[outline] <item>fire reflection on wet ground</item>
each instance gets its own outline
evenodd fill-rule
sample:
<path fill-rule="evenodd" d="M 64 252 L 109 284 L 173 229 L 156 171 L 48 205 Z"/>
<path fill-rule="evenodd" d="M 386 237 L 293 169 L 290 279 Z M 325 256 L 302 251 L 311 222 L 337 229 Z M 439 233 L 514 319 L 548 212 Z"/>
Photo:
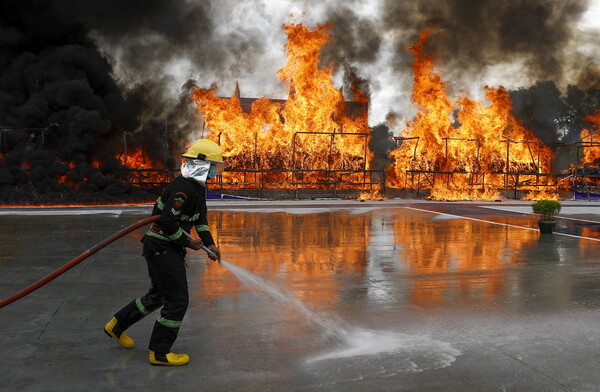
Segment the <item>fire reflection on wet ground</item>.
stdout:
<path fill-rule="evenodd" d="M 438 210 L 395 208 L 358 213 L 349 211 L 328 211 L 310 214 L 214 211 L 210 216 L 219 246 L 229 261 L 252 272 L 276 281 L 295 293 L 298 298 L 319 307 L 333 307 L 349 298 L 366 306 L 389 306 L 396 304 L 424 307 L 460 306 L 463 301 L 498 304 L 497 300 L 513 297 L 520 276 L 536 265 L 564 264 L 570 256 L 584 253 L 587 247 L 597 245 L 584 241 L 570 241 L 554 236 L 541 236 L 535 228 L 535 219 L 531 216 L 484 211 L 487 215 L 483 220 L 475 206 L 463 212 L 467 219 Z M 242 288 L 238 281 L 227 278 L 229 271 L 217 264 L 208 264 L 205 272 L 198 276 L 199 295 L 205 297 L 235 296 Z M 581 235 L 595 237 L 592 227 L 575 230 Z"/>

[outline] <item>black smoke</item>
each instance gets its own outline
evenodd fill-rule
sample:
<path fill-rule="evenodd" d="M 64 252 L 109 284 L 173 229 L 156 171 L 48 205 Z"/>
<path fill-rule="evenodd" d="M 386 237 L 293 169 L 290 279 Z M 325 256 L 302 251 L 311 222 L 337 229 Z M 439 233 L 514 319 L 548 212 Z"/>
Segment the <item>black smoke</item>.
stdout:
<path fill-rule="evenodd" d="M 520 120 L 527 129 L 531 129 L 543 142 L 554 150 L 556 157 L 552 165 L 553 173 L 562 173 L 567 172 L 572 164 L 578 164 L 582 153 L 578 144 L 581 140 L 582 129 L 595 130 L 597 125 L 584 121 L 585 117 L 595 113 L 600 107 L 600 89 L 593 88 L 583 89 L 571 84 L 562 92 L 553 81 L 535 82 L 535 84 L 510 91 L 510 95 L 513 106 L 513 112 L 516 118 Z"/>
<path fill-rule="evenodd" d="M 371 138 L 369 142 L 369 147 L 373 153 L 373 160 L 371 163 L 372 170 L 384 170 L 392 161 L 390 158 L 389 152 L 395 148 L 395 144 L 393 139 L 393 135 L 388 126 L 384 124 L 380 124 L 372 128 L 371 133 Z"/>
<path fill-rule="evenodd" d="M 581 129 L 581 120 L 573 117 L 590 114 L 590 107 L 599 107 L 594 98 L 600 88 L 600 67 L 589 52 L 573 50 L 573 42 L 579 41 L 600 48 L 600 37 L 587 34 L 577 29 L 577 23 L 589 6 L 589 0 L 575 0 L 567 2 L 557 2 L 549 0 L 477 0 L 417 0 L 413 1 L 383 0 L 381 4 L 381 19 L 374 20 L 360 13 L 360 2 L 347 2 L 330 8 L 325 19 L 332 22 L 332 39 L 323 52 L 322 61 L 339 69 L 346 68 L 348 62 L 358 69 L 379 60 L 384 40 L 389 41 L 396 52 L 390 64 L 400 75 L 411 71 L 412 55 L 406 48 L 418 40 L 418 34 L 425 30 L 431 30 L 425 50 L 439 59 L 439 65 L 450 84 L 459 79 L 476 82 L 491 67 L 507 64 L 522 64 L 523 74 L 511 75 L 516 80 L 524 80 L 527 84 L 512 93 L 518 117 L 546 142 L 571 141 Z M 513 80 L 506 80 L 507 85 L 514 84 Z"/>
<path fill-rule="evenodd" d="M 462 75 L 477 75 L 487 67 L 503 63 L 524 62 L 527 76 L 532 80 L 552 80 L 558 83 L 567 77 L 577 79 L 579 75 L 572 75 L 572 64 L 576 63 L 585 67 L 574 70 L 584 78 L 591 70 L 585 68 L 591 63 L 582 53 L 580 58 L 573 58 L 573 53 L 563 51 L 580 33 L 575 26 L 588 7 L 589 0 L 576 0 L 558 3 L 550 0 L 508 0 L 504 1 L 488 0 L 452 0 L 448 1 L 428 0 L 402 1 L 394 0 L 382 0 L 381 20 L 375 21 L 366 18 L 354 11 L 358 7 L 337 6 L 328 12 L 327 19 L 334 23 L 334 39 L 327 55 L 329 59 L 342 58 L 346 61 L 372 62 L 378 57 L 383 37 L 392 41 L 397 50 L 396 66 L 403 71 L 412 60 L 405 48 L 417 40 L 418 34 L 424 30 L 432 30 L 428 43 L 429 49 L 438 51 L 443 55 L 443 68 Z M 586 41 L 600 43 L 600 37 L 586 37 Z"/>
<path fill-rule="evenodd" d="M 152 70 L 130 64 L 132 72 L 143 68 L 146 74 L 137 82 L 124 88 L 127 83 L 118 83 L 110 59 L 92 36 L 93 28 L 110 33 L 109 38 L 127 38 L 137 34 L 160 34 L 184 47 L 193 39 L 192 34 L 170 18 L 192 23 L 205 22 L 199 9 L 195 12 L 181 2 L 133 1 L 116 2 L 19 0 L 4 0 L 0 7 L 0 203 L 11 204 L 141 201 L 153 198 L 149 193 L 133 186 L 131 175 L 116 158 L 139 147 L 154 161 L 162 162 L 168 168 L 177 167 L 176 159 L 165 149 L 178 150 L 192 123 L 198 123 L 185 91 L 190 87 L 184 85 L 180 97 L 173 98 L 164 92 L 173 80 L 165 80 L 158 71 L 151 77 Z M 128 59 L 142 63 L 152 52 L 155 60 L 160 54 L 158 48 L 128 41 Z M 161 61 L 147 61 L 156 68 Z M 207 30 L 211 23 L 203 23 Z"/>
<path fill-rule="evenodd" d="M 330 24 L 331 39 L 322 51 L 320 59 L 323 64 L 337 66 L 346 64 L 369 63 L 373 62 L 378 58 L 383 39 L 382 32 L 384 31 L 379 23 L 357 14 L 353 10 L 353 4 L 349 3 L 343 3 L 339 6 L 329 11 L 327 15 L 327 23 Z"/>
<path fill-rule="evenodd" d="M 600 90 L 593 89 L 583 90 L 573 85 L 568 86 L 566 91 L 562 92 L 553 81 L 545 81 L 536 83 L 531 86 L 517 89 L 510 92 L 514 115 L 520 119 L 526 128 L 535 130 L 537 136 L 541 138 L 546 144 L 571 143 L 579 141 L 581 131 L 585 128 L 590 128 L 591 124 L 585 123 L 584 118 L 593 113 L 600 105 Z"/>
<path fill-rule="evenodd" d="M 134 199 L 143 197 L 126 183 L 126 175 L 114 157 L 112 138 L 115 130 L 128 122 L 126 115 L 128 105 L 111 75 L 112 67 L 88 35 L 84 26 L 63 16 L 49 1 L 9 1 L 0 2 L 0 78 L 0 132 L 2 136 L 0 174 L 0 202 L 19 204 L 23 203 L 109 201 L 117 199 L 127 194 Z"/>
<path fill-rule="evenodd" d="M 377 60 L 384 40 L 392 40 L 397 51 L 395 64 L 400 71 L 405 71 L 413 58 L 404 49 L 417 40 L 418 34 L 424 30 L 432 30 L 427 47 L 443 54 L 444 68 L 460 74 L 469 75 L 477 74 L 489 66 L 523 60 L 528 77 L 534 80 L 553 80 L 557 83 L 566 77 L 585 79 L 589 73 L 598 74 L 598 67 L 587 68 L 593 62 L 582 53 L 578 59 L 563 50 L 570 42 L 581 34 L 576 27 L 576 23 L 588 8 L 589 0 L 576 0 L 559 3 L 549 0 L 508 0 L 504 1 L 488 0 L 451 0 L 447 1 L 429 0 L 383 0 L 379 20 L 374 20 L 360 13 L 359 1 L 338 2 L 327 11 L 324 20 L 333 25 L 332 30 L 333 37 L 323 54 L 325 64 L 370 63 Z M 600 43 L 600 37 L 589 36 L 584 39 L 589 43 Z M 575 71 L 571 66 L 574 62 L 580 65 Z M 571 71 L 582 75 L 571 75 Z"/>

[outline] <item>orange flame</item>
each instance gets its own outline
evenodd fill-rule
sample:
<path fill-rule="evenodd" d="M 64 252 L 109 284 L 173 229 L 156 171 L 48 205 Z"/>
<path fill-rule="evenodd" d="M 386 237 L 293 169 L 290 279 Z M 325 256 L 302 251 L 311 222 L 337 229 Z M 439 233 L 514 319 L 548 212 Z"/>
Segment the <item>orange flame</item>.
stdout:
<path fill-rule="evenodd" d="M 383 190 L 381 186 L 380 186 L 375 189 L 369 191 L 361 192 L 357 200 L 361 201 L 372 200 L 376 200 L 380 201 L 386 199 L 384 190 Z"/>
<path fill-rule="evenodd" d="M 544 200 L 559 200 L 559 196 L 557 190 L 551 188 L 549 189 L 543 189 L 538 191 L 534 190 L 527 193 L 521 200 L 529 200 L 533 201 Z"/>
<path fill-rule="evenodd" d="M 594 112 L 594 113 L 583 118 L 584 121 L 590 122 L 594 124 L 595 128 L 598 128 L 595 131 L 587 129 L 583 129 L 580 134 L 581 139 L 587 143 L 587 147 L 583 147 L 583 156 L 581 159 L 581 163 L 584 165 L 591 165 L 600 166 L 597 162 L 600 162 L 600 148 L 593 148 L 600 146 L 600 140 L 596 134 L 600 128 L 600 109 Z M 596 136 L 596 141 L 594 141 L 594 136 Z"/>
<path fill-rule="evenodd" d="M 122 165 L 130 169 L 143 170 L 135 173 L 136 181 L 142 183 L 161 183 L 166 181 L 164 171 L 164 165 L 160 162 L 153 161 L 148 158 L 141 149 L 137 149 L 132 152 L 128 152 L 127 154 L 123 154 L 120 158 Z M 149 171 L 142 171 L 147 170 Z"/>
<path fill-rule="evenodd" d="M 419 42 L 409 48 L 413 53 L 415 60 L 412 66 L 414 74 L 414 83 L 412 99 L 419 109 L 416 118 L 401 132 L 403 143 L 391 153 L 395 161 L 390 169 L 388 186 L 400 188 L 417 188 L 430 189 L 430 198 L 446 200 L 498 199 L 500 190 L 512 187 L 511 181 L 518 181 L 523 185 L 538 185 L 539 174 L 549 172 L 552 153 L 544 144 L 518 122 L 511 113 L 510 97 L 504 88 L 485 88 L 486 96 L 490 103 L 487 107 L 467 97 L 460 98 L 457 102 L 457 114 L 454 122 L 452 116 L 454 107 L 447 95 L 446 86 L 439 73 L 434 72 L 434 58 L 430 55 L 423 55 L 423 49 L 430 31 L 421 33 Z M 515 172 L 519 174 L 518 180 L 513 176 Z"/>
<path fill-rule="evenodd" d="M 598 133 L 600 130 L 600 109 L 597 109 L 594 113 L 583 118 L 583 120 L 592 123 L 595 129 L 583 129 L 580 134 L 582 151 L 583 155 L 580 159 L 577 167 L 572 166 L 571 170 L 576 173 L 580 169 L 590 167 L 592 167 L 592 174 L 600 164 L 600 141 L 598 138 Z M 595 188 L 600 184 L 600 179 L 595 176 L 584 176 L 583 179 L 584 187 L 584 191 L 589 192 L 590 189 Z"/>
<path fill-rule="evenodd" d="M 74 168 L 75 167 L 75 163 L 71 162 L 69 163 L 65 163 L 65 165 L 69 167 L 68 168 L 66 173 L 57 177 L 57 182 L 59 183 L 68 184 L 75 187 L 77 185 L 75 181 L 71 181 L 68 177 L 68 170 L 70 170 Z"/>
<path fill-rule="evenodd" d="M 360 116 L 347 115 L 349 109 L 340 90 L 333 86 L 331 69 L 318 67 L 319 54 L 322 47 L 330 39 L 329 26 L 318 26 L 316 30 L 311 30 L 301 24 L 283 26 L 288 38 L 285 48 L 287 53 L 287 64 L 278 71 L 278 77 L 290 88 L 287 101 L 276 101 L 265 98 L 254 100 L 248 113 L 243 110 L 238 90 L 229 98 L 216 97 L 216 88 L 210 89 L 194 88 L 192 97 L 203 117 L 207 128 L 211 131 L 208 138 L 219 143 L 223 149 L 229 170 L 245 170 L 250 169 L 263 171 L 261 181 L 275 183 L 272 187 L 286 187 L 286 183 L 301 181 L 309 187 L 308 183 L 317 183 L 316 188 L 324 187 L 328 183 L 341 180 L 330 170 L 366 170 L 372 155 L 367 146 L 368 141 L 367 104 L 365 97 L 356 90 L 355 98 L 361 101 L 365 109 Z M 247 182 L 243 173 L 225 172 L 222 178 L 230 184 Z M 359 182 L 362 177 L 357 174 L 350 174 L 343 177 L 344 182 Z M 249 188 L 253 184 L 244 184 Z"/>
<path fill-rule="evenodd" d="M 165 167 L 159 162 L 153 162 L 145 155 L 141 149 L 137 149 L 130 153 L 124 154 L 120 157 L 121 163 L 125 166 L 129 168 L 136 169 L 162 169 Z"/>

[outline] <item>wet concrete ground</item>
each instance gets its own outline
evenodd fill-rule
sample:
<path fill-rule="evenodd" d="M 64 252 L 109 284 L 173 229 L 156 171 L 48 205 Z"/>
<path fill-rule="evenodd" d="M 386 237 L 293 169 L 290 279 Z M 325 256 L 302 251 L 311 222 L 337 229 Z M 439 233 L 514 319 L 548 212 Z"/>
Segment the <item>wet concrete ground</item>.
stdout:
<path fill-rule="evenodd" d="M 441 203 L 401 201 L 361 202 L 325 201 L 300 202 L 216 202 L 209 205 L 211 227 L 225 260 L 238 267 L 238 278 L 224 265 L 209 261 L 201 252 L 187 256 L 191 304 L 173 351 L 188 353 L 193 361 L 181 368 L 152 367 L 147 361 L 147 343 L 157 312 L 127 331 L 138 343 L 133 350 L 120 349 L 101 329 L 117 309 L 148 289 L 146 266 L 140 254 L 141 229 L 116 242 L 32 294 L 0 310 L 0 391 L 132 390 L 221 391 L 600 391 L 599 353 L 600 346 L 600 203 L 565 201 L 555 235 L 539 235 L 528 202 L 476 203 Z M 150 214 L 149 206 L 55 210 L 0 210 L 0 299 L 8 296 L 58 268 L 99 241 Z"/>

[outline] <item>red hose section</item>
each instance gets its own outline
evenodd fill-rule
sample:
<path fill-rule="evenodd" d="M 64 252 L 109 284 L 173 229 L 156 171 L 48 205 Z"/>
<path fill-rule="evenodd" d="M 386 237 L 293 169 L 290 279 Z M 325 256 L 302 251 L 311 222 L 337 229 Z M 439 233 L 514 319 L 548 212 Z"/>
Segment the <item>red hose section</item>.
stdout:
<path fill-rule="evenodd" d="M 64 273 L 103 248 L 120 238 L 138 228 L 153 222 L 158 219 L 161 215 L 153 215 L 153 216 L 143 219 L 125 228 L 95 245 L 70 261 L 55 271 L 20 291 L 1 301 L 0 302 L 0 309 L 25 296 L 43 286 Z"/>

